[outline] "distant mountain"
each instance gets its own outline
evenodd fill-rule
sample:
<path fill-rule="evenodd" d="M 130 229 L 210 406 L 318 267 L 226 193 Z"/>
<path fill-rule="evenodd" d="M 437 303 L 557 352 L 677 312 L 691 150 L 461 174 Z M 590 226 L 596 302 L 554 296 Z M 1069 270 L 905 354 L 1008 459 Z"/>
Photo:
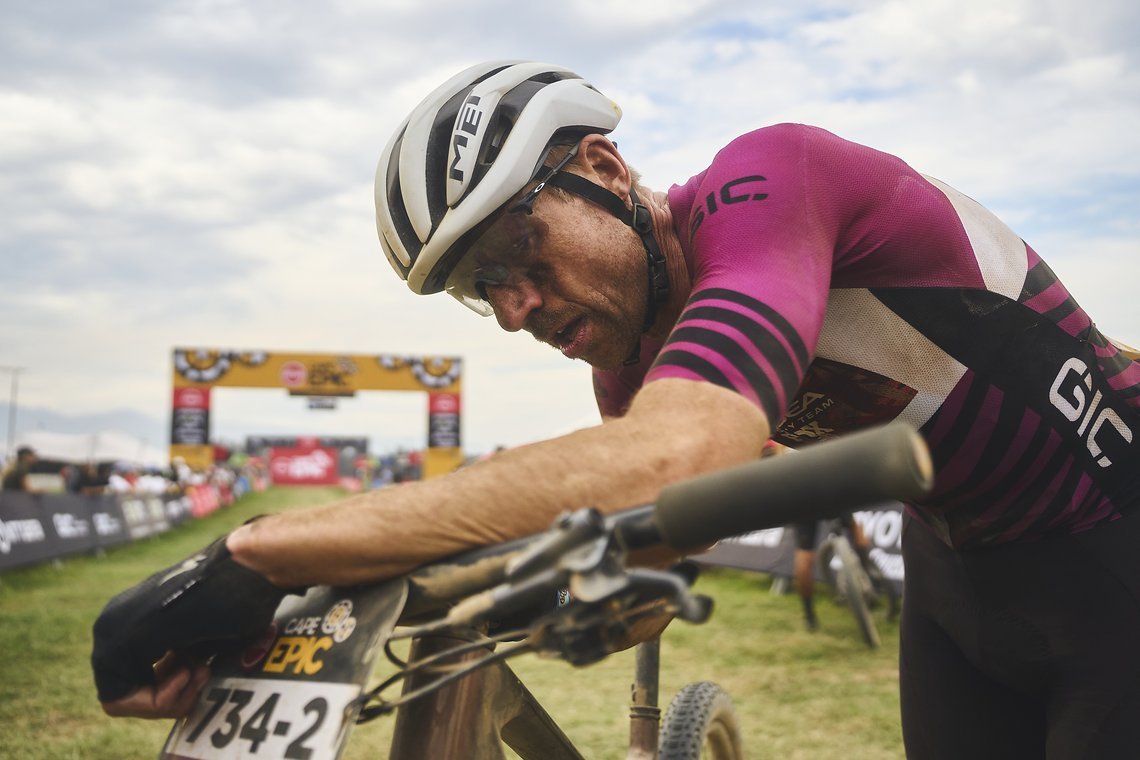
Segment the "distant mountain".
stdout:
<path fill-rule="evenodd" d="M 15 433 L 36 430 L 75 434 L 91 434 L 107 431 L 120 431 L 158 448 L 164 448 L 169 442 L 169 421 L 131 409 L 122 408 L 96 414 L 68 415 L 44 408 L 27 406 L 20 404 L 16 408 Z M 0 443 L 0 451 L 8 444 L 9 403 L 0 401 L 0 431 L 4 431 Z"/>
<path fill-rule="evenodd" d="M 125 433 L 152 447 L 164 450 L 170 443 L 170 420 L 130 409 L 122 408 L 96 414 L 69 415 L 45 408 L 26 406 L 19 404 L 17 410 L 15 433 L 38 430 L 59 433 L 92 435 L 99 432 L 116 431 Z M 284 423 L 268 427 L 239 420 L 223 420 L 221 426 L 214 422 L 211 437 L 214 443 L 230 446 L 243 446 L 248 432 L 259 435 L 340 434 L 360 435 L 336 430 L 320 431 Z M 365 435 L 369 440 L 369 449 L 374 453 L 386 453 L 400 449 L 414 449 L 424 446 L 420 433 L 402 434 L 384 431 Z M 6 453 L 8 441 L 9 404 L 0 401 L 0 459 Z"/>

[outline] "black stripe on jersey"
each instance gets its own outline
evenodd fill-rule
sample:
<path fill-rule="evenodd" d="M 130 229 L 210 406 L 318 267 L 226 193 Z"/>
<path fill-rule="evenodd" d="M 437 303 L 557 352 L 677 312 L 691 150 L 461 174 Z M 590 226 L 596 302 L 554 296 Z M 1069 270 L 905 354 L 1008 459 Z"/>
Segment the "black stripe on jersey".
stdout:
<path fill-rule="evenodd" d="M 1077 514 L 1087 514 L 1093 508 L 1094 504 L 1104 498 L 1104 494 L 1099 488 L 1094 485 L 1089 490 L 1089 491 L 1077 507 Z"/>
<path fill-rule="evenodd" d="M 946 514 L 952 536 L 959 537 L 969 542 L 975 542 L 981 536 L 993 538 L 999 535 L 1026 514 L 1022 499 L 1016 497 L 1000 514 L 984 525 L 970 526 L 970 523 L 986 513 L 986 509 L 960 509 Z M 977 499 L 984 504 L 992 505 L 1004 500 L 1036 462 L 1049 435 L 1049 427 L 1040 424 L 1017 460 L 992 491 L 986 493 Z M 962 531 L 967 536 L 959 536 Z"/>
<path fill-rule="evenodd" d="M 806 364 L 801 364 L 802 370 L 798 371 L 786 348 L 766 329 L 748 316 L 719 306 L 701 305 L 687 308 L 678 324 L 684 325 L 691 320 L 706 320 L 727 325 L 739 331 L 761 354 L 771 366 L 783 390 L 785 398 L 790 399 L 798 388 L 802 378 L 802 371 L 806 369 Z M 729 339 L 731 345 L 728 350 L 720 352 L 747 375 L 736 358 L 741 353 L 743 361 L 752 362 L 743 348 Z M 679 328 L 675 328 L 666 345 L 673 342 Z M 764 376 L 764 386 L 771 382 Z M 782 418 L 783 410 L 778 410 Z"/>
<path fill-rule="evenodd" d="M 703 379 L 714 384 L 732 390 L 736 390 L 730 380 L 715 366 L 703 358 L 686 351 L 672 350 L 662 352 L 654 362 L 654 366 L 663 365 L 678 366 L 693 372 Z"/>
<path fill-rule="evenodd" d="M 1048 311 L 1043 313 L 1043 316 L 1050 321 L 1056 323 L 1067 317 L 1078 310 L 1080 307 L 1070 295 L 1063 302 Z"/>
<path fill-rule="evenodd" d="M 961 406 L 955 413 L 955 419 L 950 429 L 938 444 L 934 453 L 936 471 L 944 464 L 955 457 L 965 441 L 976 419 L 984 401 L 989 385 L 976 377 L 968 390 Z"/>
<path fill-rule="evenodd" d="M 1113 355 L 1104 357 L 1098 355 L 1096 360 L 1098 367 L 1106 379 L 1110 379 L 1132 367 L 1133 361 L 1121 352 L 1091 323 L 1086 333 L 1086 340 L 1094 346 L 1103 349 L 1107 349 L 1112 345 Z M 1130 399 L 1140 395 L 1140 384 L 1136 384 L 1127 388 L 1113 391 L 1122 399 Z"/>
<path fill-rule="evenodd" d="M 1042 293 L 1057 282 L 1057 277 L 1044 261 L 1039 261 L 1033 268 L 1028 271 L 1021 293 L 1018 298 L 1018 302 L 1024 302 Z"/>
<path fill-rule="evenodd" d="M 690 370 L 703 379 L 730 390 L 737 391 L 736 387 L 722 372 L 706 359 L 684 350 L 675 349 L 662 352 L 654 362 L 654 366 L 668 365 L 681 367 Z M 760 402 L 764 412 L 771 421 L 781 419 L 784 412 L 770 383 L 763 377 L 762 383 L 750 383 Z"/>
<path fill-rule="evenodd" d="M 1010 403 L 1003 393 L 1002 402 L 999 408 L 997 422 L 991 429 L 989 437 L 972 473 L 962 480 L 960 485 L 940 493 L 940 498 L 955 501 L 964 495 L 974 493 L 985 481 L 991 477 L 1012 445 L 1021 426 L 1024 410 L 1018 404 Z M 982 382 L 975 379 L 975 383 Z"/>
<path fill-rule="evenodd" d="M 997 535 L 1007 530 L 1024 518 L 1027 512 L 1035 506 L 1042 497 L 1044 492 L 1068 457 L 1064 445 L 1058 445 L 1041 469 L 1038 476 L 1033 479 L 995 523 L 989 529 L 990 535 Z M 1052 517 L 1042 513 L 1033 518 L 1032 525 L 1039 526 L 1043 525 Z M 1079 472 L 1080 468 L 1073 462 L 1073 468 Z"/>
<path fill-rule="evenodd" d="M 1130 359 L 1119 352 L 1114 355 L 1109 357 L 1098 357 L 1098 363 L 1101 370 L 1106 378 L 1111 378 L 1130 368 L 1134 362 Z"/>
<path fill-rule="evenodd" d="M 710 288 L 696 293 L 689 301 L 690 305 L 700 303 L 708 299 L 716 299 L 728 301 L 747 308 L 759 315 L 772 324 L 792 349 L 799 364 L 805 371 L 809 362 L 809 353 L 796 329 L 782 315 L 766 304 L 752 297 L 740 292 L 722 288 Z"/>
<path fill-rule="evenodd" d="M 1132 366 L 1132 360 L 1126 357 L 1114 345 L 1112 357 L 1097 357 L 1097 362 L 1106 378 L 1115 377 L 1120 374 L 1126 369 Z M 1089 342 L 1101 349 L 1108 349 L 1109 343 L 1108 339 L 1094 324 L 1089 330 Z"/>
<path fill-rule="evenodd" d="M 1037 460 L 1047 440 L 1050 430 L 1047 426 L 1042 424 L 1037 427 L 1025 449 L 998 486 L 991 492 L 979 495 L 978 499 L 991 503 L 1002 499 L 1011 488 L 1020 481 Z M 1012 502 L 997 520 L 985 528 L 985 535 L 996 536 L 1006 527 L 1014 522 L 1024 514 L 1024 509 L 1018 509 L 1020 501 Z"/>
<path fill-rule="evenodd" d="M 1048 505 L 1035 521 L 1037 525 L 1050 526 L 1070 507 L 1072 497 L 1083 472 L 1078 463 L 1074 461 L 1069 471 Z M 1095 487 L 1091 487 L 1089 491 L 1099 493 Z M 1086 500 L 1090 494 L 1086 494 Z"/>
<path fill-rule="evenodd" d="M 744 377 L 751 387 L 756 388 L 762 386 L 770 388 L 771 383 L 763 370 L 741 345 L 726 334 L 701 326 L 687 325 L 683 324 L 673 330 L 664 348 L 668 349 L 676 343 L 689 342 L 709 348 L 720 354 L 732 364 Z"/>

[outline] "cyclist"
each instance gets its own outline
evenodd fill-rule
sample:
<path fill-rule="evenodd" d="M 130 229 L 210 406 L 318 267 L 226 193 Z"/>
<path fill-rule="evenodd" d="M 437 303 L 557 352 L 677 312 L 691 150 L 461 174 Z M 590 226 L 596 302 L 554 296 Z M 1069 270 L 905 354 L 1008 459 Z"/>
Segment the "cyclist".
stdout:
<path fill-rule="evenodd" d="M 466 69 L 431 93 L 399 128 L 381 156 L 376 185 L 377 222 L 383 249 L 394 269 L 419 294 L 446 291 L 513 331 L 522 330 L 591 365 L 604 425 L 509 451 L 443 478 L 363 495 L 320 509 L 270 516 L 238 529 L 213 548 L 113 600 L 96 626 L 94 662 L 104 708 L 115 714 L 170 715 L 186 709 L 204 671 L 167 660 L 157 683 L 140 663 L 201 638 L 253 630 L 266 613 L 243 606 L 273 589 L 375 580 L 458 550 L 538 531 L 563 510 L 591 503 L 605 510 L 649 501 L 671 481 L 756 458 L 769 436 L 793 446 L 896 418 L 922 429 L 938 469 L 934 492 L 912 509 L 904 540 L 907 581 L 901 664 L 904 739 L 913 758 L 1122 757 L 1140 740 L 1140 659 L 1130 639 L 1140 620 L 1137 544 L 1140 461 L 1132 436 L 1140 427 L 1140 367 L 1120 355 L 1033 250 L 976 202 L 895 158 L 813 127 L 785 124 L 748 132 L 726 146 L 706 169 L 665 193 L 644 188 L 609 138 L 621 110 L 590 84 L 566 68 L 530 62 L 493 62 Z"/>
<path fill-rule="evenodd" d="M 815 569 L 819 522 L 815 520 L 799 521 L 793 525 L 795 536 L 795 549 L 793 557 L 793 580 L 802 605 L 805 626 L 810 631 L 818 631 L 819 625 L 814 606 Z M 870 556 L 871 545 L 853 516 L 849 514 L 841 518 L 844 530 L 849 537 L 853 548 L 865 569 L 876 568 Z"/>

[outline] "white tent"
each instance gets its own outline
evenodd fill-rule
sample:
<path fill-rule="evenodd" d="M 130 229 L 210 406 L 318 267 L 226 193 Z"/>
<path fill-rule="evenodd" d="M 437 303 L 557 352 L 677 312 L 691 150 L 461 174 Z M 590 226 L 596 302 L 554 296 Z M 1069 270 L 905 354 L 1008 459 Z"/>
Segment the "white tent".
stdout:
<path fill-rule="evenodd" d="M 16 437 L 16 446 L 31 446 L 40 458 L 74 463 L 95 462 L 121 462 L 144 467 L 165 467 L 168 463 L 168 453 L 149 445 L 144 441 L 118 431 L 105 431 L 92 434 L 69 434 L 37 430 L 20 433 Z"/>

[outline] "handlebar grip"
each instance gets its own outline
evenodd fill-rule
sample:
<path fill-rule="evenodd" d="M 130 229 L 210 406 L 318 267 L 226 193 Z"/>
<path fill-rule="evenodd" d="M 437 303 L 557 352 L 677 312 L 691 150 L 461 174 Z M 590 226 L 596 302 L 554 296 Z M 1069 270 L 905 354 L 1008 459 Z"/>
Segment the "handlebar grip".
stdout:
<path fill-rule="evenodd" d="M 803 520 L 828 519 L 887 500 L 908 500 L 927 494 L 933 483 L 933 467 L 925 442 L 911 426 L 897 422 L 811 446 L 801 452 L 756 461 L 668 486 L 660 492 L 655 520 L 666 545 L 684 552 L 724 538 Z"/>

